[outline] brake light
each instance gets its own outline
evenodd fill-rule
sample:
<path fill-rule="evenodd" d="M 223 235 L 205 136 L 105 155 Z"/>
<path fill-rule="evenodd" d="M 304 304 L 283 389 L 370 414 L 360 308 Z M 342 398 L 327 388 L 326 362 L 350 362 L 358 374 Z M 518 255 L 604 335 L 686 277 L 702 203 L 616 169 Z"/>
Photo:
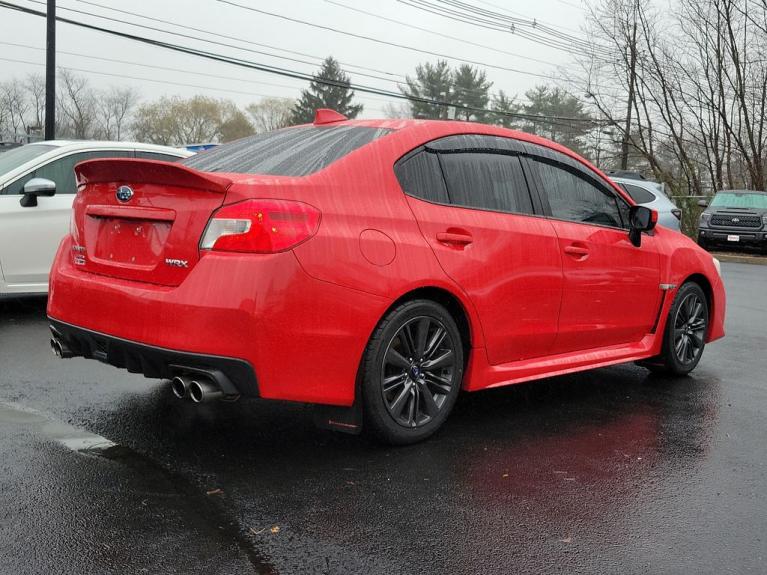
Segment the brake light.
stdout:
<path fill-rule="evenodd" d="M 261 199 L 248 200 L 225 206 L 214 212 L 203 235 L 200 248 L 206 250 L 258 253 L 273 253 L 288 250 L 313 236 L 318 229 L 321 213 L 314 207 L 301 202 L 285 200 Z"/>

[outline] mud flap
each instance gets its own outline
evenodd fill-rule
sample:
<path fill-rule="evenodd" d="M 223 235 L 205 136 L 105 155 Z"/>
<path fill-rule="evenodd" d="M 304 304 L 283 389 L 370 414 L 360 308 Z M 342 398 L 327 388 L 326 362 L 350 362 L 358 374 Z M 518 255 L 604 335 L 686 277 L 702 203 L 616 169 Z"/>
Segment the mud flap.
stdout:
<path fill-rule="evenodd" d="M 356 403 L 350 407 L 323 405 L 315 405 L 313 415 L 314 423 L 318 428 L 332 430 L 354 435 L 359 435 L 362 430 L 362 425 L 363 419 L 361 406 Z"/>

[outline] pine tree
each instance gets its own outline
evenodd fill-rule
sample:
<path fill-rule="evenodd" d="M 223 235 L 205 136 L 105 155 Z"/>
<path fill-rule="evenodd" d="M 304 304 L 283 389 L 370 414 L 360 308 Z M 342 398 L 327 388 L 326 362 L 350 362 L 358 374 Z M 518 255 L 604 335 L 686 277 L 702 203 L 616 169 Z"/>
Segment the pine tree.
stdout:
<path fill-rule="evenodd" d="M 291 112 L 291 124 L 309 123 L 313 121 L 315 111 L 320 108 L 328 108 L 336 111 L 352 119 L 362 112 L 363 104 L 352 104 L 354 92 L 350 87 L 350 77 L 344 73 L 339 64 L 333 57 L 329 56 L 324 61 L 318 74 L 314 75 L 308 89 L 302 91 L 301 96 L 294 106 Z"/>
<path fill-rule="evenodd" d="M 493 110 L 492 119 L 493 123 L 506 128 L 519 128 L 520 122 L 518 118 L 509 114 L 514 114 L 519 113 L 521 106 L 516 100 L 516 98 L 507 96 L 503 90 L 499 90 L 497 94 L 493 99 L 492 110 Z"/>
<path fill-rule="evenodd" d="M 445 102 L 451 102 L 453 81 L 453 75 L 447 62 L 439 59 L 436 64 L 426 63 L 417 65 L 415 78 L 406 77 L 406 87 L 400 87 L 401 91 L 410 99 L 411 114 L 414 118 L 433 119 L 448 119 L 448 107 L 443 105 L 431 104 L 418 100 L 423 99 Z"/>
<path fill-rule="evenodd" d="M 451 101 L 456 107 L 456 119 L 483 122 L 488 120 L 488 113 L 478 109 L 487 109 L 489 98 L 489 90 L 493 83 L 486 79 L 486 72 L 467 64 L 463 64 L 453 72 L 453 93 Z M 474 109 L 460 109 L 462 107 Z"/>
<path fill-rule="evenodd" d="M 529 132 L 546 137 L 578 152 L 584 148 L 583 137 L 590 132 L 593 127 L 591 117 L 577 98 L 562 89 L 545 86 L 538 86 L 525 93 L 527 101 L 524 107 L 525 114 L 544 116 L 539 120 L 527 119 L 524 129 Z M 569 120 L 563 118 L 574 118 Z"/>

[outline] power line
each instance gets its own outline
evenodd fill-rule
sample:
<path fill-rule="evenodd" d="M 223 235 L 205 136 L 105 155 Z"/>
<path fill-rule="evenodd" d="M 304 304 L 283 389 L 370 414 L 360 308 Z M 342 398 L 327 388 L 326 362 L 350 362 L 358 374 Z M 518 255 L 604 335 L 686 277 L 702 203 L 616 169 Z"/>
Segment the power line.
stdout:
<path fill-rule="evenodd" d="M 207 86 L 169 81 L 165 79 L 157 79 L 105 72 L 84 68 L 79 68 L 67 66 L 61 66 L 62 69 L 81 73 L 135 80 L 145 82 L 151 82 L 166 85 L 171 85 L 212 91 L 217 92 L 223 92 L 242 95 L 257 96 L 264 98 L 273 98 L 285 100 L 292 100 L 292 98 L 281 96 L 220 88 L 214 88 Z M 33 61 L 12 58 L 0 57 L 0 61 L 43 67 L 45 64 Z M 371 110 L 382 112 L 383 110 L 376 108 L 368 108 Z"/>
<path fill-rule="evenodd" d="M 296 90 L 302 89 L 300 87 L 261 81 L 249 80 L 241 78 L 229 76 L 224 76 L 189 70 L 148 64 L 139 62 L 95 56 L 93 55 L 59 50 L 58 53 L 64 55 L 80 57 L 88 59 L 113 63 L 125 64 L 145 68 L 188 74 L 209 78 L 220 79 L 245 83 Z M 45 50 L 45 48 L 24 44 L 0 41 L 0 45 L 17 47 L 39 51 Z M 358 99 L 389 102 L 389 99 L 381 98 L 376 98 L 369 96 L 358 96 Z M 253 93 L 253 95 L 265 97 L 276 97 L 284 99 L 294 99 L 289 97 L 262 95 L 264 94 Z M 222 89 L 224 91 L 229 91 L 240 94 L 248 94 L 248 92 L 235 91 Z M 199 87 L 199 86 L 184 84 L 178 84 L 178 85 L 190 87 Z M 102 73 L 90 70 L 89 73 Z"/>
<path fill-rule="evenodd" d="M 156 22 L 175 26 L 179 28 L 212 35 L 227 39 L 276 50 L 296 55 L 312 58 L 321 62 L 323 58 L 309 53 L 287 49 L 242 38 L 221 33 L 185 25 L 170 21 L 108 6 L 87 0 L 77 0 L 78 2 L 107 10 Z M 339 63 L 350 68 L 357 68 L 391 76 L 404 77 L 403 75 L 365 66 L 343 62 Z"/>
<path fill-rule="evenodd" d="M 596 125 L 603 121 L 587 118 L 579 118 L 556 116 L 546 116 L 494 110 L 457 104 L 450 102 L 411 96 L 367 86 L 329 80 L 316 77 L 292 70 L 261 64 L 188 47 L 148 38 L 62 17 L 57 17 L 57 21 L 119 37 L 178 52 L 193 55 L 215 61 L 227 63 L 283 76 L 310 81 L 320 84 L 338 87 L 344 87 L 364 93 L 386 96 L 394 99 L 412 101 L 433 105 L 451 107 L 458 110 L 480 113 L 489 113 L 501 116 L 519 118 L 528 120 L 543 121 L 553 125 L 558 121 L 584 123 Z M 45 17 L 45 13 L 11 3 L 4 0 L 0 0 L 0 7 L 13 10 L 40 17 Z"/>
<path fill-rule="evenodd" d="M 58 9 L 100 19 L 127 25 L 139 28 L 183 38 L 190 39 L 228 48 L 232 48 L 243 51 L 312 66 L 317 66 L 317 62 L 308 61 L 254 49 L 239 46 L 219 41 L 213 40 L 160 28 L 135 23 L 94 13 L 67 7 L 59 6 Z M 393 78 L 378 76 L 361 72 L 355 72 L 355 74 L 362 76 L 389 82 L 397 82 Z M 175 23 L 164 20 L 145 17 L 151 20 L 154 20 L 167 25 L 176 25 Z M 45 5 L 45 2 L 41 0 L 26 0 L 34 4 Z M 216 35 L 215 33 L 209 32 L 204 33 Z M 140 17 L 143 16 L 135 14 Z"/>
<path fill-rule="evenodd" d="M 445 38 L 499 53 L 531 61 L 538 63 L 556 66 L 554 62 L 543 60 L 504 50 L 458 37 L 446 34 L 399 20 L 391 18 L 339 2 L 335 0 L 325 0 L 325 2 L 356 12 L 364 14 L 385 21 Z"/>
<path fill-rule="evenodd" d="M 507 33 L 536 42 L 543 45 L 570 53 L 577 52 L 590 56 L 594 56 L 594 47 L 580 39 L 554 30 L 540 24 L 536 20 L 531 21 L 489 12 L 468 4 L 444 0 L 438 3 L 445 4 L 453 8 L 448 8 L 423 0 L 397 0 L 402 4 L 452 20 L 490 30 Z M 539 30 L 548 36 L 527 30 Z M 597 47 L 600 52 L 602 47 Z"/>
<path fill-rule="evenodd" d="M 228 0 L 215 0 L 218 2 L 249 11 L 312 27 L 343 35 L 403 49 L 433 56 L 470 64 L 536 77 L 543 78 L 549 80 L 559 80 L 558 78 L 550 75 L 522 70 L 454 56 L 442 53 L 424 49 L 420 49 L 412 46 L 389 41 L 374 37 L 360 34 L 283 15 L 244 5 Z"/>

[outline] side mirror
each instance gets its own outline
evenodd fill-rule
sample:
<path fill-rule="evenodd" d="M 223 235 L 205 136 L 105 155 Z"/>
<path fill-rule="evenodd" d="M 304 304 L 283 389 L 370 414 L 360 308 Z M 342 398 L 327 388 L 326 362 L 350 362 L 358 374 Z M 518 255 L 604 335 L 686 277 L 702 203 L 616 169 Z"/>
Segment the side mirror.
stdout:
<path fill-rule="evenodd" d="M 631 206 L 629 213 L 629 224 L 630 222 L 629 238 L 632 244 L 637 247 L 641 247 L 641 236 L 642 232 L 650 231 L 655 228 L 658 218 L 658 212 L 645 206 Z"/>
<path fill-rule="evenodd" d="M 701 199 L 697 201 L 697 204 L 699 207 L 706 208 L 709 206 L 709 202 L 708 201 L 704 199 Z"/>
<path fill-rule="evenodd" d="M 38 205 L 37 196 L 44 196 L 49 197 L 55 195 L 56 191 L 56 183 L 50 180 L 43 178 L 33 178 L 26 182 L 23 188 L 23 194 L 19 204 L 23 207 L 35 207 Z"/>

